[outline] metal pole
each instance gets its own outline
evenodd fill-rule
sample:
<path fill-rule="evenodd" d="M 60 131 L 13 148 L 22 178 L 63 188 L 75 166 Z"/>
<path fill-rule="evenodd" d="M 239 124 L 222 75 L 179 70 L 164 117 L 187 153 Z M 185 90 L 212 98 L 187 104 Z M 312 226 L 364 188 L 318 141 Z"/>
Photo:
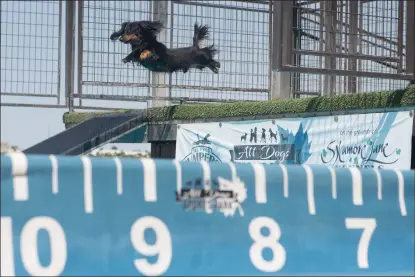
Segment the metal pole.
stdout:
<path fill-rule="evenodd" d="M 298 4 L 294 2 L 293 11 L 293 34 L 294 38 L 293 42 L 294 44 L 294 49 L 301 49 L 301 32 L 302 34 L 301 25 L 301 9 L 298 8 Z M 301 74 L 299 73 L 294 73 L 292 77 L 292 91 L 296 92 L 300 92 L 300 78 Z M 297 54 L 293 55 L 293 64 L 296 66 L 301 66 L 301 54 Z M 295 96 L 300 96 L 299 94 L 295 94 L 292 96 L 297 97 Z"/>
<path fill-rule="evenodd" d="M 357 58 L 352 56 L 357 54 L 358 34 L 358 0 L 349 0 L 350 10 L 349 18 L 350 26 L 350 30 L 349 47 L 348 51 L 351 56 L 348 59 L 348 70 L 355 72 L 357 69 Z M 356 76 L 348 76 L 348 93 L 356 93 L 357 89 L 356 82 Z"/>
<path fill-rule="evenodd" d="M 271 99 L 291 98 L 291 90 L 290 86 L 291 82 L 291 72 L 283 72 L 284 66 L 292 64 L 293 30 L 292 32 L 293 24 L 293 10 L 294 1 L 287 1 L 273 0 L 273 9 L 272 32 L 273 32 L 272 51 L 273 55 L 272 60 L 272 71 Z"/>
<path fill-rule="evenodd" d="M 60 105 L 61 97 L 61 73 L 62 67 L 61 69 L 62 49 L 62 27 L 63 23 L 62 20 L 63 8 L 62 1 L 60 1 L 59 4 L 59 32 L 58 37 L 59 35 L 58 42 L 58 78 L 57 97 L 57 104 Z"/>
<path fill-rule="evenodd" d="M 152 96 L 162 97 L 166 97 L 168 92 L 165 87 L 166 81 L 166 74 L 162 73 L 158 73 L 152 72 Z M 167 12 L 168 14 L 168 1 L 152 1 L 153 20 L 160 20 L 163 24 L 167 24 L 168 17 Z M 168 105 L 168 102 L 164 100 L 151 100 L 151 107 L 163 106 Z M 165 29 L 159 33 L 158 39 L 163 42 L 167 42 L 167 30 Z"/>
<path fill-rule="evenodd" d="M 273 35 L 273 27 L 272 29 L 273 23 L 272 25 L 273 17 L 273 1 L 269 1 L 268 11 L 269 11 L 268 17 L 269 23 L 268 29 L 269 31 L 269 42 L 268 40 L 269 46 L 269 52 L 268 63 L 269 61 L 268 68 L 268 90 L 269 88 L 268 96 L 268 100 L 271 100 L 272 93 L 272 80 L 273 80 L 272 76 L 273 54 L 274 56 L 272 45 Z"/>
<path fill-rule="evenodd" d="M 83 64 L 83 19 L 84 5 L 84 1 L 82 0 L 78 0 L 78 8 L 77 29 L 78 49 L 77 70 L 77 93 L 79 96 L 79 106 L 82 106 L 82 85 L 83 67 L 82 62 Z"/>
<path fill-rule="evenodd" d="M 324 5 L 324 19 L 326 34 L 326 52 L 335 53 L 336 51 L 336 42 L 337 10 L 337 1 L 323 1 Z M 335 86 L 336 76 L 332 74 L 327 74 L 324 79 L 324 95 L 329 96 L 335 95 Z M 336 69 L 336 57 L 326 56 L 325 59 L 325 69 Z"/>
<path fill-rule="evenodd" d="M 415 10 L 415 2 L 411 0 L 407 0 L 407 16 L 406 39 L 406 72 L 407 74 L 411 74 L 413 76 L 413 80 L 410 82 L 415 85 L 415 33 L 413 29 L 413 27 L 415 24 L 415 16 L 414 18 Z"/>
<path fill-rule="evenodd" d="M 74 19 L 75 1 L 65 1 L 66 12 L 65 29 L 65 39 L 66 37 L 65 44 L 65 89 L 66 105 L 69 109 L 69 111 L 73 111 L 74 101 L 73 97 L 74 93 L 73 89 L 74 81 L 73 68 L 74 70 L 74 30 L 75 32 Z"/>

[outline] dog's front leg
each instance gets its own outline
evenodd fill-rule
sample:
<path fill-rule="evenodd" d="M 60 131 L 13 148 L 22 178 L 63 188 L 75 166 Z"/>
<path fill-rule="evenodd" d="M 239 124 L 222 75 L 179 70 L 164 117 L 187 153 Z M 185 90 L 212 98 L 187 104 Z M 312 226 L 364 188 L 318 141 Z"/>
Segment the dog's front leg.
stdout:
<path fill-rule="evenodd" d="M 124 58 L 121 60 L 125 63 L 131 62 L 135 59 L 134 58 L 138 53 L 134 51 L 135 52 L 132 52 Z"/>

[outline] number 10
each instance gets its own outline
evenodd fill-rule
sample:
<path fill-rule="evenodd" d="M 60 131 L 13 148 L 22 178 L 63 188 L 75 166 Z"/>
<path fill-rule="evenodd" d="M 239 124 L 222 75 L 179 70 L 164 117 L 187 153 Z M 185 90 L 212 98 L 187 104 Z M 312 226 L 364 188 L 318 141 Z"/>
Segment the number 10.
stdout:
<path fill-rule="evenodd" d="M 65 234 L 61 225 L 53 218 L 40 216 L 42 217 L 36 217 L 28 221 L 24 226 L 21 233 L 20 240 L 21 257 L 24 266 L 29 275 L 36 276 L 59 276 L 64 269 L 67 258 L 67 248 Z M 15 276 L 14 259 L 12 221 L 10 217 L 1 217 L 1 276 Z M 51 256 L 49 266 L 44 266 L 40 263 L 38 253 L 38 245 L 37 238 L 38 232 L 42 229 L 46 230 L 49 236 L 51 249 L 50 250 Z"/>

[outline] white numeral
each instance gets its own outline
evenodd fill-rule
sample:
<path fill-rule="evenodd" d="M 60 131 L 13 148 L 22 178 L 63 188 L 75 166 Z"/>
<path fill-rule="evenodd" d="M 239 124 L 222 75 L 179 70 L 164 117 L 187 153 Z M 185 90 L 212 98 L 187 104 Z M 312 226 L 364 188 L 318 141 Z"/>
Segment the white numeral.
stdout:
<path fill-rule="evenodd" d="M 134 263 L 138 271 L 147 276 L 155 276 L 160 275 L 166 272 L 170 265 L 172 257 L 172 245 L 170 233 L 166 225 L 158 218 L 150 216 L 146 216 L 135 221 L 131 229 L 131 240 L 135 249 L 142 254 L 148 256 L 153 256 L 158 255 L 157 263 L 151 264 L 144 258 L 135 260 Z M 149 245 L 145 240 L 144 234 L 146 229 L 153 229 L 156 235 L 156 240 L 153 245 Z"/>
<path fill-rule="evenodd" d="M 20 249 L 22 261 L 25 268 L 29 275 L 36 276 L 59 276 L 65 268 L 67 257 L 67 248 L 65 234 L 63 229 L 59 223 L 53 218 L 40 216 L 42 217 L 34 217 L 25 224 L 20 235 Z M 2 266 L 1 273 L 2 276 L 15 276 L 14 263 L 12 225 L 12 221 L 10 217 L 1 217 L 1 252 L 2 256 L 1 261 Z M 50 258 L 50 263 L 48 266 L 44 266 L 39 262 L 38 245 L 38 232 L 42 229 L 46 230 L 49 236 L 51 257 Z"/>
<path fill-rule="evenodd" d="M 256 268 L 264 272 L 275 272 L 281 270 L 285 264 L 286 258 L 286 250 L 279 242 L 281 235 L 281 231 L 279 225 L 272 219 L 268 217 L 258 217 L 253 219 L 249 225 L 249 232 L 250 236 L 254 242 L 251 247 L 249 252 L 251 261 Z M 262 253 L 264 248 L 269 248 L 272 250 L 273 256 L 270 261 L 265 260 Z M 262 228 L 267 228 L 269 233 L 266 237 L 260 233 Z"/>
<path fill-rule="evenodd" d="M 12 228 L 12 221 L 10 217 L 1 217 L 1 276 L 15 276 L 14 261 L 13 241 Z"/>
<path fill-rule="evenodd" d="M 372 218 L 345 218 L 345 224 L 347 229 L 363 229 L 363 231 L 359 241 L 357 253 L 357 261 L 359 268 L 365 268 L 365 269 L 369 268 L 368 257 L 368 251 L 371 238 L 377 225 L 376 223 L 376 219 Z"/>

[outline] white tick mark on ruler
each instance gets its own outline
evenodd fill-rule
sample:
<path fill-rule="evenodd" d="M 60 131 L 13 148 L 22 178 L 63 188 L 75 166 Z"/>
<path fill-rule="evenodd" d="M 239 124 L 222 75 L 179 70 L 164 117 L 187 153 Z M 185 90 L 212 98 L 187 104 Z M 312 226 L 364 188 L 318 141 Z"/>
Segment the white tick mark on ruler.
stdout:
<path fill-rule="evenodd" d="M 205 161 L 201 161 L 200 163 L 202 167 L 203 173 L 203 183 L 205 191 L 210 189 L 211 176 L 211 172 L 210 165 Z M 213 211 L 209 203 L 209 201 L 205 201 L 205 211 L 209 214 L 211 214 Z"/>
<path fill-rule="evenodd" d="M 205 161 L 201 161 L 200 163 L 202 167 L 203 171 L 203 184 L 205 189 L 209 189 L 210 187 L 211 176 L 211 172 L 209 164 Z"/>
<path fill-rule="evenodd" d="M 28 163 L 27 158 L 24 153 L 14 153 L 8 154 L 11 160 L 12 167 L 13 189 L 13 196 L 15 201 L 26 201 L 29 199 L 28 176 L 27 178 Z"/>
<path fill-rule="evenodd" d="M 363 199 L 362 176 L 360 170 L 356 168 L 349 168 L 350 174 L 351 172 L 352 182 L 352 190 L 353 200 L 353 204 L 358 206 L 363 205 Z"/>
<path fill-rule="evenodd" d="M 92 213 L 93 211 L 93 195 L 92 174 L 92 166 L 89 157 L 83 156 L 81 156 L 81 160 L 83 164 L 83 174 L 84 180 L 83 178 L 84 186 L 84 200 L 85 212 L 88 213 Z"/>
<path fill-rule="evenodd" d="M 156 168 L 155 161 L 152 159 L 140 159 L 141 163 L 142 162 L 144 174 L 144 200 L 147 202 L 155 202 L 157 201 L 157 197 L 156 176 Z"/>
<path fill-rule="evenodd" d="M 377 192 L 378 198 L 380 200 L 382 200 L 382 180 L 381 175 L 378 169 L 374 169 L 375 175 L 376 173 L 377 183 L 377 190 L 378 188 Z"/>
<path fill-rule="evenodd" d="M 52 192 L 53 194 L 57 194 L 59 189 L 58 186 L 58 163 L 57 158 L 53 155 L 49 155 L 49 158 L 51 162 L 51 166 L 52 172 L 51 171 L 52 187 Z"/>
<path fill-rule="evenodd" d="M 264 165 L 257 163 L 253 163 L 252 166 L 254 171 L 255 183 L 255 198 L 257 203 L 267 203 L 266 179 L 266 178 Z"/>
<path fill-rule="evenodd" d="M 181 193 L 180 192 L 182 187 L 182 174 L 181 165 L 179 161 L 175 160 L 173 160 L 174 166 L 175 164 L 176 172 L 176 186 L 177 192 Z"/>
<path fill-rule="evenodd" d="M 283 193 L 285 198 L 288 198 L 289 194 L 288 177 L 288 172 L 286 166 L 282 164 L 279 165 L 282 171 L 283 181 Z"/>
<path fill-rule="evenodd" d="M 404 179 L 403 175 L 401 171 L 396 169 L 393 169 L 395 172 L 397 176 L 398 182 L 398 194 L 399 204 L 402 217 L 403 216 L 407 216 L 406 203 L 405 204 L 404 189 Z"/>
<path fill-rule="evenodd" d="M 328 168 L 330 172 L 331 177 L 332 191 L 332 197 L 333 199 L 337 199 L 337 192 L 336 173 L 334 168 L 330 167 L 328 167 Z"/>
<path fill-rule="evenodd" d="M 314 192 L 314 179 L 312 169 L 307 165 L 302 165 L 302 166 L 304 169 L 306 174 L 307 190 L 307 197 L 309 212 L 311 215 L 315 215 L 316 213 L 315 203 Z"/>
<path fill-rule="evenodd" d="M 122 165 L 121 160 L 117 157 L 115 157 L 114 160 L 116 167 L 116 175 L 117 193 L 118 195 L 122 195 L 123 191 L 123 182 Z"/>

